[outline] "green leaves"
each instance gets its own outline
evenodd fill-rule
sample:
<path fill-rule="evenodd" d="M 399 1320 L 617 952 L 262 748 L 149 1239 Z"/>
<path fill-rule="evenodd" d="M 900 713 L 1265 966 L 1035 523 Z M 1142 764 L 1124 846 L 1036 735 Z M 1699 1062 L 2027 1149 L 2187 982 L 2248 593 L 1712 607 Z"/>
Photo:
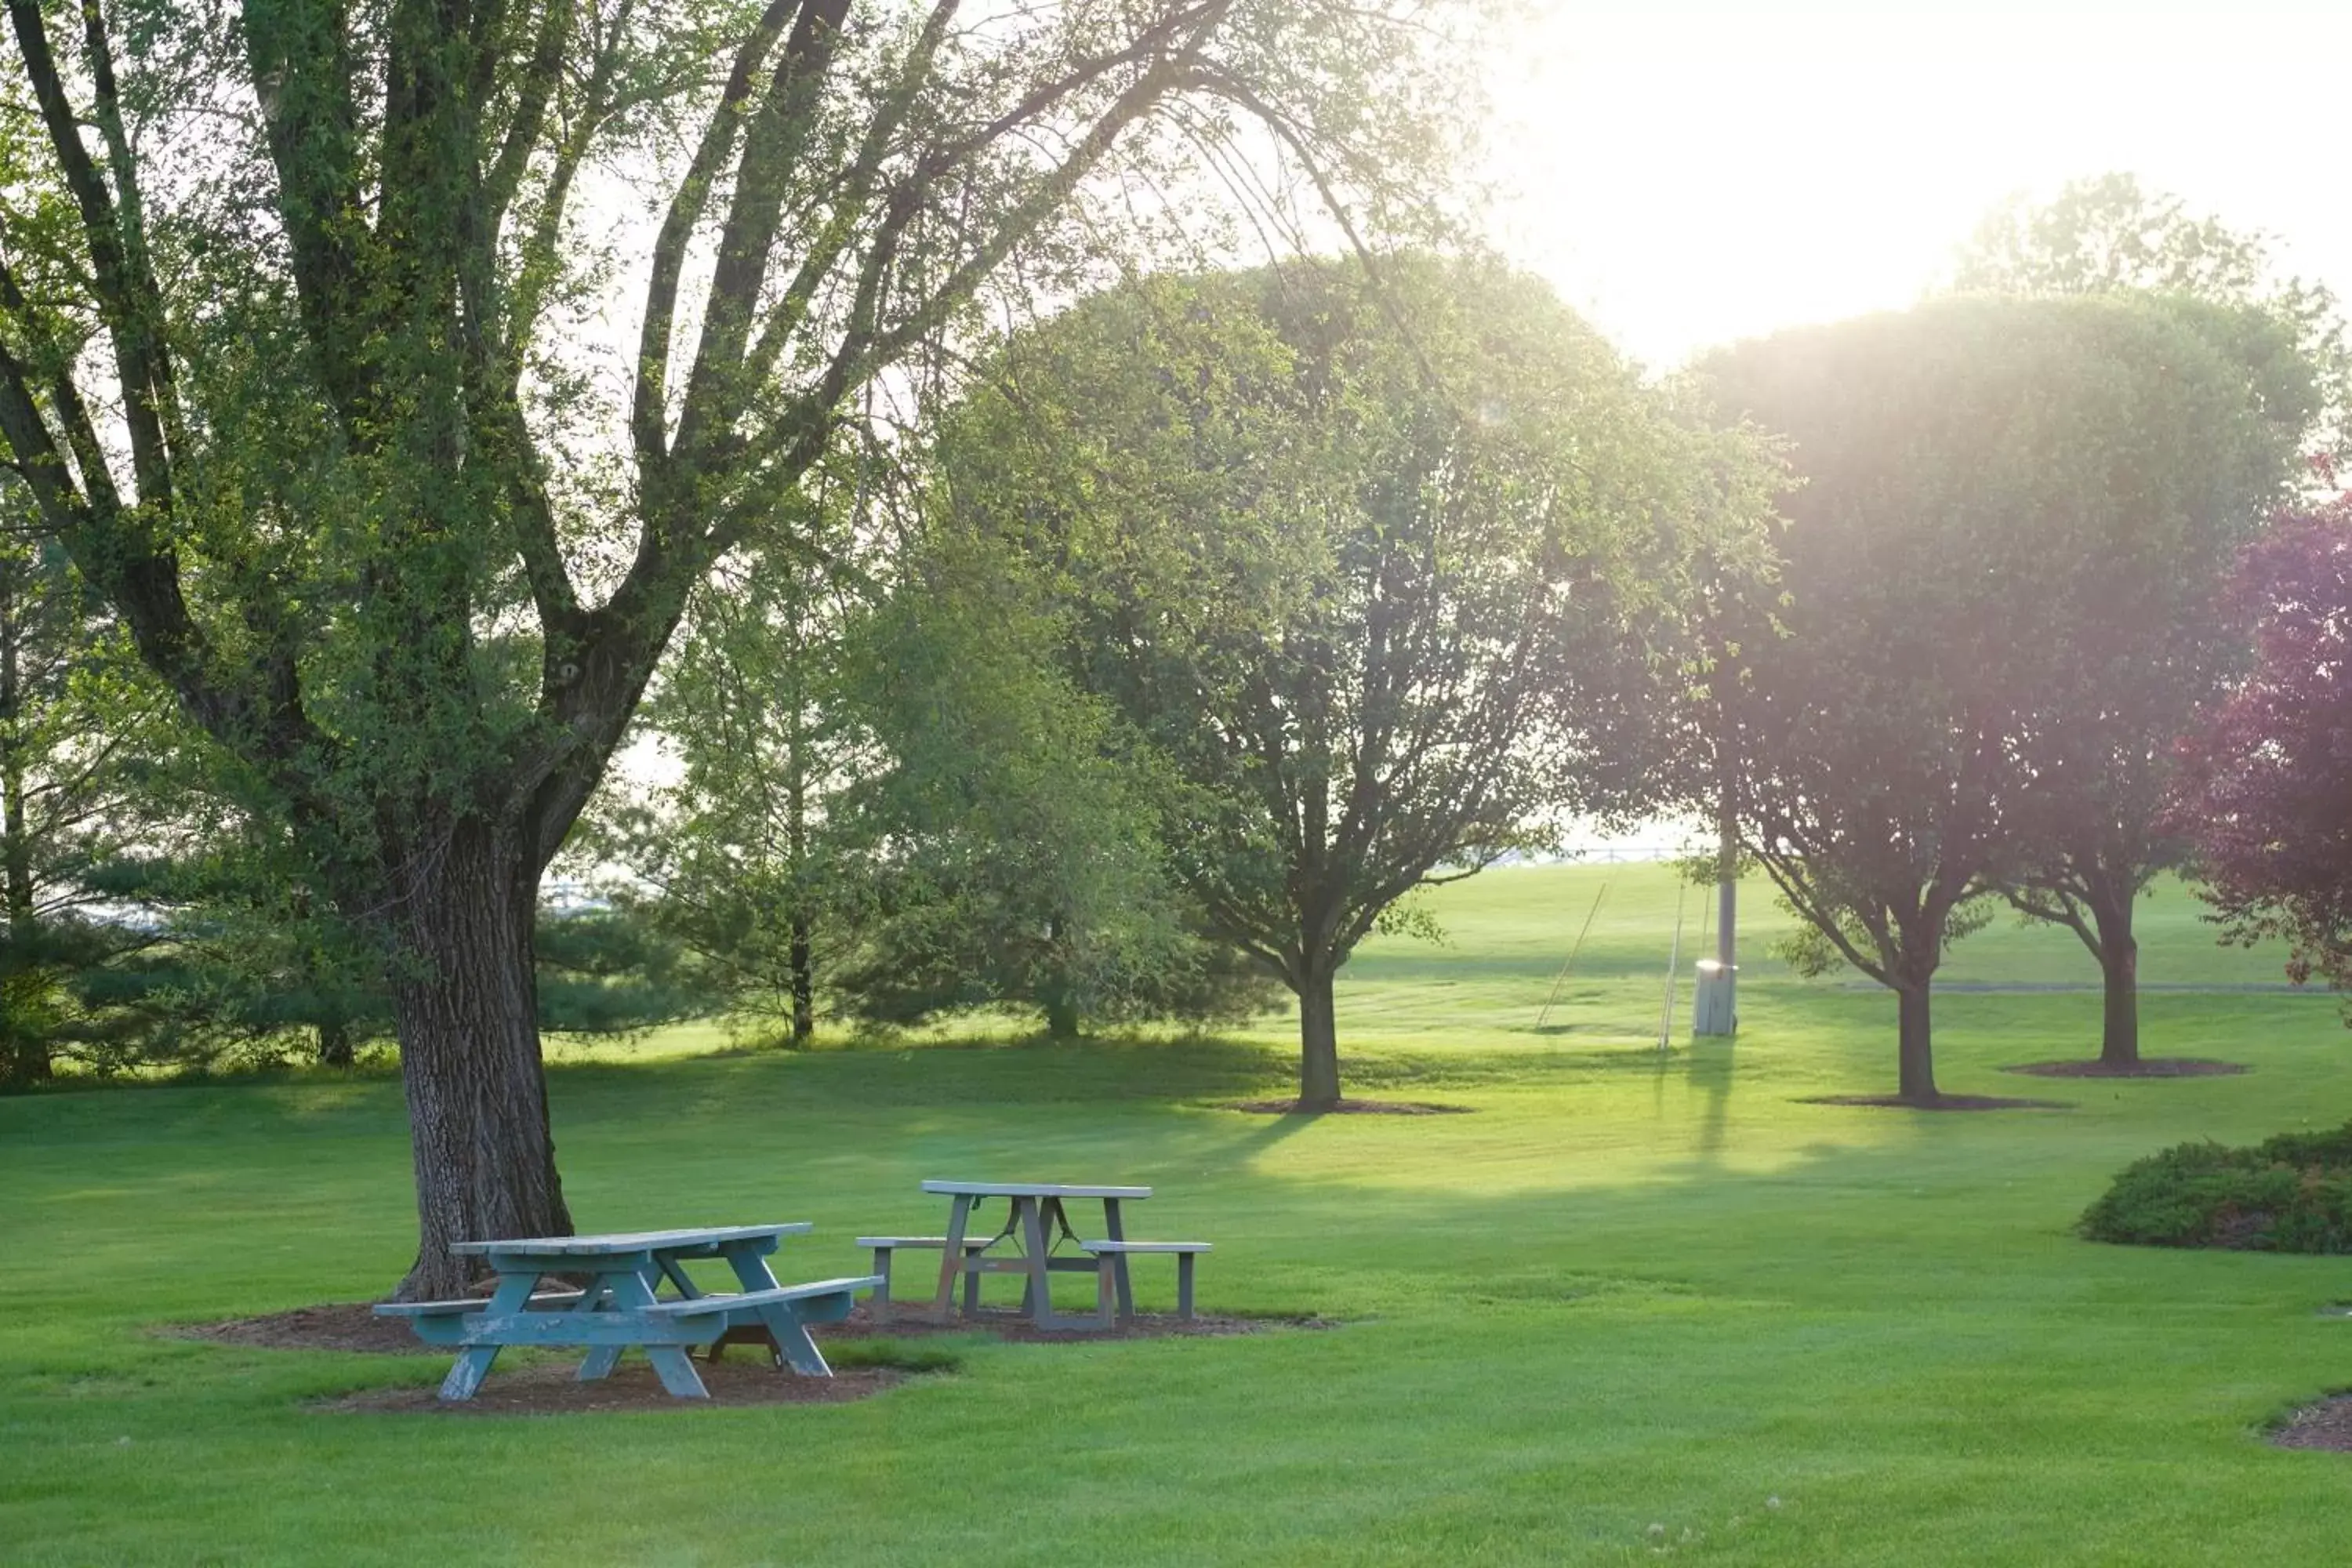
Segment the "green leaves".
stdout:
<path fill-rule="evenodd" d="M 1761 554 L 1753 450 L 1687 425 L 1538 284 L 1489 265 L 1407 255 L 1378 271 L 1334 263 L 1140 281 L 1090 298 L 1053 322 L 1009 340 L 982 386 L 946 423 L 940 454 L 952 520 L 973 535 L 1013 548 L 1066 619 L 1062 657 L 1074 679 L 1108 703 L 1187 786 L 1167 842 L 1172 861 L 1222 936 L 1293 984 L 1338 963 L 1400 897 L 1441 868 L 1473 868 L 1533 840 L 1552 809 L 1640 794 L 1602 762 L 1649 695 L 1691 656 L 1681 617 L 1706 561 L 1752 561 Z"/>

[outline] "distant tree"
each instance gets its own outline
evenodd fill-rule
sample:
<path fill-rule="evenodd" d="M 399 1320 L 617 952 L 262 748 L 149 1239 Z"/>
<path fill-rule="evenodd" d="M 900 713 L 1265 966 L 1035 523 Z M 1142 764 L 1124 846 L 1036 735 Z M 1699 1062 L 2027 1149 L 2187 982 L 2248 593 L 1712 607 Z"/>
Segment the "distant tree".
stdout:
<path fill-rule="evenodd" d="M 610 887 L 611 897 L 696 952 L 714 1010 L 781 1011 L 796 1043 L 806 1043 L 815 1028 L 819 976 L 853 938 L 865 888 L 864 846 L 846 843 L 835 805 L 866 750 L 847 698 L 844 640 L 864 601 L 856 572 L 826 566 L 849 543 L 843 515 L 803 525 L 814 550 L 746 550 L 720 565 L 697 602 L 645 715 L 679 771 L 643 799 L 621 798 L 602 809 L 587 850 L 628 872 Z"/>
<path fill-rule="evenodd" d="M 330 1068 L 352 1066 L 363 1046 L 393 1036 L 391 991 L 379 951 L 302 879 L 300 860 L 262 824 L 231 821 L 205 824 L 194 813 L 173 823 L 176 853 L 125 855 L 92 868 L 87 880 L 128 922 L 108 962 L 79 970 L 68 983 L 86 1018 L 74 1054 L 101 1073 L 138 1067 L 208 1069 L 225 1064 L 268 1065 L 304 1057 Z M 535 924 L 537 1008 L 541 1029 L 574 1034 L 624 1034 L 708 1012 L 708 989 L 676 941 L 629 910 L 541 908 Z"/>
<path fill-rule="evenodd" d="M 1077 690 L 1055 658 L 1064 621 L 1028 593 L 1019 567 L 978 542 L 950 536 L 927 541 L 860 637 L 858 712 L 876 750 L 870 774 L 844 795 L 845 829 L 869 846 L 866 917 L 835 978 L 847 1010 L 875 1022 L 912 1023 L 943 1012 L 982 1006 L 1035 1007 L 1054 1037 L 1073 1038 L 1088 1023 L 1173 1019 L 1194 1022 L 1235 1020 L 1268 1005 L 1271 984 L 1202 933 L 1202 914 L 1174 877 L 1166 841 L 1178 788 L 1104 699 Z"/>
<path fill-rule="evenodd" d="M 224 1061 L 278 1062 L 301 1053 L 328 1067 L 350 1067 L 362 1044 L 391 1033 L 390 1001 L 379 955 L 302 876 L 306 868 L 278 830 L 232 813 L 216 815 L 184 798 L 184 779 L 150 776 L 149 785 L 177 806 L 168 832 L 91 868 L 88 880 L 132 922 L 143 939 L 116 962 L 76 977 L 79 994 L 113 1021 L 109 1050 L 93 1060 L 104 1071 L 136 1066 L 208 1068 Z"/>
<path fill-rule="evenodd" d="M 2148 771 L 2147 711 L 2170 712 L 2210 663 L 2200 635 L 2179 631 L 2198 587 L 2176 583 L 2243 531 L 2278 477 L 2278 443 L 2262 428 L 2242 366 L 2166 307 L 2121 300 L 2004 300 L 1977 297 L 1775 336 L 1717 355 L 1709 364 L 1722 412 L 1782 436 L 1802 486 L 1789 497 L 1780 621 L 1717 628 L 1727 653 L 1711 685 L 1736 737 L 1738 811 L 1748 845 L 1810 929 L 1794 953 L 1803 968 L 1847 962 L 1898 995 L 1900 1099 L 1935 1103 L 1930 988 L 1948 947 L 1987 919 L 1986 897 L 2013 885 L 2055 816 L 2139 879 L 2068 889 L 2127 956 L 2129 912 L 2148 851 L 2130 810 Z"/>
<path fill-rule="evenodd" d="M 1963 287 L 2044 295 L 2134 295 L 2160 300 L 2242 368 L 2259 420 L 2226 419 L 2137 433 L 2166 483 L 2144 489 L 2135 531 L 2095 565 L 2096 590 L 2077 595 L 2058 628 L 2074 654 L 2047 675 L 2047 719 L 2027 739 L 2032 787 L 2020 804 L 2014 835 L 2029 847 L 2001 892 L 2018 910 L 2073 931 L 2102 968 L 2105 1005 L 2100 1064 L 2110 1072 L 2138 1067 L 2137 945 L 2131 930 L 2134 901 L 2158 873 L 2180 867 L 2187 843 L 2158 825 L 2178 743 L 2199 703 L 2215 695 L 2240 649 L 2220 614 L 2221 584 L 2234 552 L 2284 494 L 2298 444 L 2321 459 L 2344 449 L 2352 361 L 2336 300 L 2325 286 L 2277 276 L 2266 239 L 2190 216 L 2178 198 L 2146 193 L 2130 175 L 2072 183 L 2045 206 L 2010 204 L 1986 220 L 1958 274 Z"/>
<path fill-rule="evenodd" d="M 2352 501 L 2339 500 L 2283 520 L 2245 552 L 2233 584 L 2232 604 L 2252 633 L 2257 656 L 2251 671 L 2203 716 L 2186 746 L 2172 821 L 2191 841 L 2228 940 L 2248 944 L 2270 937 L 2291 944 L 2288 973 L 2299 983 L 2315 976 L 2340 991 L 2352 989 Z"/>
<path fill-rule="evenodd" d="M 2230 309 L 2206 317 L 2207 329 L 2239 333 L 2235 354 L 2255 370 L 2260 389 L 2277 397 L 2273 418 L 2297 424 L 2310 450 L 2336 458 L 2352 456 L 2352 354 L 2340 302 L 2326 283 L 2281 271 L 2272 236 L 2230 227 L 2214 216 L 2193 215 L 2179 196 L 2146 190 L 2130 174 L 2112 173 L 2071 182 L 2045 204 L 2016 197 L 1990 212 L 1960 255 L 1952 280 L 1958 289 L 2037 295 L 2156 294 Z"/>
<path fill-rule="evenodd" d="M 57 547 L 37 537 L 29 494 L 15 479 L 0 478 L 0 1091 L 47 1079 L 58 1056 L 103 1053 L 122 1025 L 80 992 L 81 978 L 119 962 L 142 943 L 137 933 L 109 919 L 103 891 L 89 875 L 150 817 L 142 778 L 146 752 L 159 744 L 165 730 L 162 695 L 141 677 L 118 628 Z"/>
<path fill-rule="evenodd" d="M 1377 282 L 1354 265 L 1308 264 L 1197 279 L 1155 278 L 1098 296 L 1006 343 L 989 385 L 950 418 L 940 457 L 956 520 L 982 536 L 1015 544 L 1065 616 L 1065 667 L 1162 756 L 1184 788 L 1164 837 L 1169 858 L 1213 932 L 1292 990 L 1300 1004 L 1300 1106 L 1327 1109 L 1341 1098 L 1333 980 L 1357 945 L 1420 886 L 1456 879 L 1545 837 L 1551 810 L 1577 803 L 1612 764 L 1596 742 L 1601 724 L 1660 688 L 1680 656 L 1677 606 L 1697 556 L 1759 546 L 1759 520 L 1725 500 L 1725 454 L 1745 447 L 1676 423 L 1668 405 L 1542 285 L 1487 265 L 1413 258 L 1382 268 Z"/>

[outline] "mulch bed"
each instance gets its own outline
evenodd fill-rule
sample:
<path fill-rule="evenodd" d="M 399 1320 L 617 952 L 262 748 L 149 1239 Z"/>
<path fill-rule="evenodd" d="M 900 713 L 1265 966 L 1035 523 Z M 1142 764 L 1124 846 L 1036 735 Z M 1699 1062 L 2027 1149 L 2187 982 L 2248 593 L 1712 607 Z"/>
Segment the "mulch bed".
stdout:
<path fill-rule="evenodd" d="M 259 1348 L 449 1356 L 449 1350 L 422 1342 L 404 1320 L 375 1316 L 369 1302 L 319 1304 L 261 1316 L 209 1322 L 161 1325 L 155 1331 L 172 1337 Z"/>
<path fill-rule="evenodd" d="M 1219 1108 L 1263 1116 L 1341 1114 L 1421 1116 L 1473 1113 L 1475 1107 L 1425 1102 L 1373 1100 L 1343 1099 L 1328 1107 L 1304 1108 L 1296 1099 L 1226 1102 Z"/>
<path fill-rule="evenodd" d="M 454 1415 L 546 1415 L 679 1408 L 682 1403 L 664 1391 L 651 1367 L 634 1355 L 605 1379 L 580 1384 L 572 1358 L 523 1359 L 509 1353 L 470 1402 L 445 1403 L 432 1385 L 372 1389 L 314 1402 L 310 1408 L 337 1412 L 437 1413 Z M 986 1309 L 975 1318 L 940 1324 L 901 1317 L 877 1326 L 861 1304 L 847 1321 L 813 1328 L 819 1341 L 895 1340 L 983 1331 L 1011 1342 L 1066 1343 L 1169 1337 L 1229 1337 L 1284 1329 L 1329 1329 L 1337 1321 L 1314 1316 L 1246 1317 L 1146 1313 L 1108 1331 L 1041 1331 L 1013 1310 Z M 272 1314 L 206 1323 L 162 1325 L 155 1331 L 173 1337 L 257 1348 L 382 1353 L 448 1359 L 451 1351 L 418 1341 L 404 1321 L 376 1317 L 368 1302 L 320 1304 Z M 713 1405 L 840 1403 L 870 1397 L 913 1377 L 953 1369 L 952 1356 L 935 1365 L 839 1365 L 831 1380 L 800 1376 L 772 1365 L 760 1347 L 737 1346 L 714 1363 L 695 1358 Z"/>
<path fill-rule="evenodd" d="M 2014 1065 L 2000 1069 L 2006 1072 L 2042 1077 L 2076 1079 L 2179 1079 L 2241 1075 L 2252 1070 L 2244 1065 L 2201 1058 L 2147 1058 L 2126 1067 L 2112 1067 L 2096 1059 L 2079 1061 L 2053 1061 Z"/>
<path fill-rule="evenodd" d="M 1339 1326 L 1335 1320 L 1311 1316 L 1244 1317 L 1201 1314 L 1186 1321 L 1171 1314 L 1139 1313 L 1130 1321 L 1108 1329 L 1044 1331 L 1012 1310 L 985 1309 L 974 1319 L 959 1318 L 946 1324 L 898 1316 L 880 1326 L 873 1323 L 861 1305 L 847 1322 L 814 1328 L 811 1334 L 821 1341 L 867 1338 L 910 1338 L 982 1331 L 1011 1342 L 1068 1343 L 1168 1337 L 1230 1337 L 1285 1329 L 1324 1330 Z"/>
<path fill-rule="evenodd" d="M 940 1324 L 900 1315 L 882 1325 L 873 1323 L 864 1304 L 845 1322 L 814 1326 L 811 1333 L 821 1341 L 878 1337 L 908 1338 L 986 1331 L 1009 1342 L 1062 1343 L 1167 1337 L 1226 1337 L 1284 1329 L 1324 1329 L 1337 1326 L 1336 1321 L 1313 1316 L 1244 1317 L 1200 1314 L 1187 1321 L 1164 1313 L 1144 1313 L 1112 1329 L 1042 1331 L 1013 1310 L 984 1309 L 976 1318 Z M 172 1337 L 258 1348 L 450 1357 L 449 1349 L 422 1342 L 404 1321 L 375 1316 L 369 1302 L 320 1304 L 273 1314 L 204 1323 L 162 1325 L 154 1331 Z M 753 1365 L 759 1352 L 739 1348 L 730 1356 Z"/>
<path fill-rule="evenodd" d="M 503 1361 L 470 1401 L 441 1401 L 434 1385 L 365 1390 L 312 1404 L 310 1408 L 338 1412 L 376 1412 L 450 1415 L 546 1415 L 704 1407 L 704 1402 L 684 1401 L 667 1394 L 649 1363 L 626 1361 L 607 1378 L 583 1384 L 571 1363 L 522 1365 L 509 1369 Z M 717 1364 L 695 1363 L 709 1394 L 708 1406 L 846 1403 L 877 1394 L 916 1374 L 893 1367 L 840 1367 L 832 1378 L 803 1377 L 766 1363 L 763 1359 L 739 1350 Z"/>
<path fill-rule="evenodd" d="M 1991 1111 L 2008 1110 L 2074 1110 L 2070 1102 L 2032 1099 L 1966 1095 L 1945 1095 L 1931 1102 L 1912 1101 L 1895 1096 L 1829 1096 L 1802 1099 L 1798 1103 L 1936 1111 Z"/>
<path fill-rule="evenodd" d="M 2269 1433 L 2272 1444 L 2285 1448 L 2352 1452 L 2352 1395 L 2338 1394 L 2300 1409 Z"/>

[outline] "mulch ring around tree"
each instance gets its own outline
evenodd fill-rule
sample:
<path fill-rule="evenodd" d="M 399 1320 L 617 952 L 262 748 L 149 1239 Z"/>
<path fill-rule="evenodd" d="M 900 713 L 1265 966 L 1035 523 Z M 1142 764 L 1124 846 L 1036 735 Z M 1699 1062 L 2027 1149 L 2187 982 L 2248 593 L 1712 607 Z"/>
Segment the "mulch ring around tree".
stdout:
<path fill-rule="evenodd" d="M 267 1315 L 201 1323 L 177 1323 L 160 1326 L 153 1331 L 170 1337 L 257 1348 L 449 1356 L 449 1350 L 421 1342 L 405 1321 L 374 1315 L 371 1302 L 320 1303 Z"/>
<path fill-rule="evenodd" d="M 2145 1058 L 2130 1065 L 2114 1066 L 2099 1060 L 2053 1061 L 2012 1065 L 2000 1069 L 2005 1072 L 2042 1077 L 2074 1079 L 2179 1079 L 2240 1075 L 2252 1070 L 2245 1065 L 2202 1058 Z"/>
<path fill-rule="evenodd" d="M 2297 1410 L 2268 1431 L 2268 1439 L 2273 1445 L 2284 1448 L 2352 1452 L 2352 1394 L 2338 1394 Z"/>
<path fill-rule="evenodd" d="M 1223 1102 L 1216 1108 L 1252 1114 L 1280 1116 L 1337 1114 L 1420 1116 L 1474 1113 L 1475 1107 L 1428 1102 L 1397 1101 L 1343 1099 L 1325 1107 L 1304 1107 L 1296 1099 Z"/>
<path fill-rule="evenodd" d="M 1814 1096 L 1800 1100 L 1796 1103 L 1853 1107 L 1881 1108 L 1940 1112 L 2042 1110 L 2063 1110 L 2075 1109 L 2071 1102 L 2032 1099 L 1968 1095 L 1944 1095 L 1932 1101 L 1916 1101 L 1892 1095 L 1871 1096 Z"/>

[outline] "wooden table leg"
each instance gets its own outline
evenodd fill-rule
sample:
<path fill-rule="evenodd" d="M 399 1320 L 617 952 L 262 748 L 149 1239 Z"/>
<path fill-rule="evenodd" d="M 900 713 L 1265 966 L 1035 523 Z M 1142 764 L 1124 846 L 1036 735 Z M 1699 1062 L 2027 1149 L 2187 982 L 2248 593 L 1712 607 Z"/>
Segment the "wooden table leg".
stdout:
<path fill-rule="evenodd" d="M 963 1247 L 972 1200 L 968 1194 L 956 1194 L 952 1201 L 950 1218 L 946 1234 L 937 1292 L 931 1316 L 940 1322 L 948 1322 L 953 1316 L 957 1279 L 963 1264 Z"/>
<path fill-rule="evenodd" d="M 617 1363 L 622 1350 L 617 1345 L 591 1347 L 576 1373 L 576 1381 L 595 1381 L 610 1375 Z M 606 1291 L 608 1282 L 604 1275 L 598 1274 L 570 1310 L 576 1312 L 593 1312 Z"/>
<path fill-rule="evenodd" d="M 708 1391 L 684 1349 L 677 1345 L 648 1345 L 643 1347 L 666 1391 L 678 1398 L 709 1398 Z M 656 1304 L 655 1293 L 645 1279 L 632 1271 L 614 1276 L 610 1287 L 616 1310 L 640 1310 Z"/>
<path fill-rule="evenodd" d="M 1048 1249 L 1040 1202 L 1035 1197 L 1024 1195 L 1013 1199 L 1026 1253 L 1032 1321 L 1039 1329 L 1050 1331 L 1061 1326 L 1053 1308 L 1050 1288 L 1050 1272 L 1047 1267 Z"/>
<path fill-rule="evenodd" d="M 456 1402 L 470 1399 L 494 1364 L 501 1346 L 495 1344 L 470 1345 L 461 1349 L 438 1394 L 441 1399 Z M 524 1310 L 540 1278 L 536 1270 L 529 1272 L 501 1273 L 499 1282 L 483 1315 L 499 1318 Z"/>
<path fill-rule="evenodd" d="M 761 1320 L 768 1331 L 776 1361 L 806 1376 L 831 1377 L 829 1365 L 789 1303 L 774 1303 L 760 1310 Z M 745 1293 L 776 1289 L 780 1283 L 767 1262 L 765 1251 L 756 1244 L 740 1244 L 722 1248 L 722 1253 Z"/>
<path fill-rule="evenodd" d="M 1123 1321 L 1131 1320 L 1134 1314 L 1128 1254 L 1111 1254 L 1118 1318 Z M 1118 1242 L 1126 1240 L 1122 1222 L 1119 1198 L 1104 1198 L 1107 1239 Z"/>

